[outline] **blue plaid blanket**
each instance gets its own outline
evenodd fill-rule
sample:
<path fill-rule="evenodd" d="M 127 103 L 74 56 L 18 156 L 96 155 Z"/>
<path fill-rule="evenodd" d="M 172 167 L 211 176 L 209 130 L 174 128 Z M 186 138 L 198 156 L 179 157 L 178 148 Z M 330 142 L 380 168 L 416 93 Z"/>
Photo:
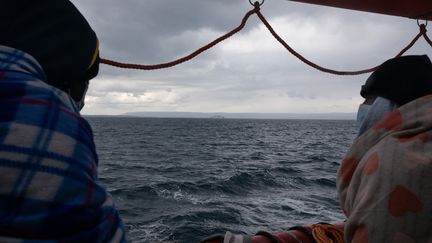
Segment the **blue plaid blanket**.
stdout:
<path fill-rule="evenodd" d="M 97 181 L 97 167 L 98 161 L 90 125 L 81 117 L 73 100 L 65 93 L 43 82 L 45 75 L 38 62 L 24 52 L 0 45 L 0 242 L 125 242 L 124 226 L 109 194 Z"/>

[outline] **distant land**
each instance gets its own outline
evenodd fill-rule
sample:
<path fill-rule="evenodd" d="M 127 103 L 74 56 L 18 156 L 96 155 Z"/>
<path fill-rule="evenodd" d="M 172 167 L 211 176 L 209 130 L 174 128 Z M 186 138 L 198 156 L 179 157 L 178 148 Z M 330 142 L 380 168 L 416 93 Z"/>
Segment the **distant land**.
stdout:
<path fill-rule="evenodd" d="M 143 117 L 152 118 L 202 118 L 225 119 L 314 119 L 337 120 L 356 120 L 356 113 L 290 113 L 222 113 L 213 113 L 191 112 L 129 112 L 122 115 L 123 116 Z"/>

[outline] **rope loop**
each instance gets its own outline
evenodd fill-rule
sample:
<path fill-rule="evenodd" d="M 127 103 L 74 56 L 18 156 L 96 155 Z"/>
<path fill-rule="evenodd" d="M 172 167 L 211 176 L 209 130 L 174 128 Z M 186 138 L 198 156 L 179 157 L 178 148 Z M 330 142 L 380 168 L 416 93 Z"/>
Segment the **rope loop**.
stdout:
<path fill-rule="evenodd" d="M 420 24 L 420 19 L 417 19 L 417 24 L 420 28 L 422 26 L 427 27 L 428 23 L 428 19 L 427 21 L 426 19 L 424 23 Z"/>
<path fill-rule="evenodd" d="M 252 0 L 249 0 L 249 2 L 252 6 L 257 7 L 258 4 L 258 7 L 262 6 L 264 4 L 265 0 L 262 0 L 262 2 L 255 1 L 253 4 Z"/>

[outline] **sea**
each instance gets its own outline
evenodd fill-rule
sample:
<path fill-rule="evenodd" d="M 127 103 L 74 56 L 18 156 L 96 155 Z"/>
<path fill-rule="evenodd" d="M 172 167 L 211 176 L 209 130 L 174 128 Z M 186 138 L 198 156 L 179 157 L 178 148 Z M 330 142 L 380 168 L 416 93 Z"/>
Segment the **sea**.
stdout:
<path fill-rule="evenodd" d="M 166 241 L 184 243 L 196 243 L 208 236 L 228 231 L 244 234 L 254 234 L 259 231 L 280 231 L 293 226 L 321 222 L 339 222 L 344 220 L 337 197 L 335 179 L 340 162 L 358 132 L 354 120 L 296 120 L 232 119 L 143 118 L 135 117 L 86 117 L 92 127 L 99 157 L 99 180 L 112 195 L 126 227 L 128 241 L 149 243 Z"/>

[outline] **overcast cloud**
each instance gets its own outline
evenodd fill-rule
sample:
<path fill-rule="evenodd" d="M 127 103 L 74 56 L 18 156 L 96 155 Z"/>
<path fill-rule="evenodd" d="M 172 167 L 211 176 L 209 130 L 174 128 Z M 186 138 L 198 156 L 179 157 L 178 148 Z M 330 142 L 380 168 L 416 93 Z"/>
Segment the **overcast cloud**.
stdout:
<path fill-rule="evenodd" d="M 242 32 L 189 62 L 169 69 L 150 71 L 124 70 L 102 65 L 98 78 L 92 79 L 83 114 L 121 114 L 126 112 L 143 111 L 233 112 L 284 112 L 292 113 L 356 112 L 358 105 L 362 100 L 358 90 L 368 76 L 343 77 L 322 73 L 307 66 L 287 52 L 271 35 L 254 14 Z M 72 0 L 96 31 L 100 40 L 101 57 L 109 59 L 146 64 L 163 63 L 190 53 L 237 26 L 245 13 L 253 7 L 245 0 Z M 374 66 L 397 54 L 419 31 L 415 20 L 292 2 L 284 0 L 266 0 L 261 11 L 278 33 L 296 50 L 314 62 L 330 68 L 345 70 L 355 70 Z M 408 54 L 430 54 L 431 49 L 422 38 Z"/>

